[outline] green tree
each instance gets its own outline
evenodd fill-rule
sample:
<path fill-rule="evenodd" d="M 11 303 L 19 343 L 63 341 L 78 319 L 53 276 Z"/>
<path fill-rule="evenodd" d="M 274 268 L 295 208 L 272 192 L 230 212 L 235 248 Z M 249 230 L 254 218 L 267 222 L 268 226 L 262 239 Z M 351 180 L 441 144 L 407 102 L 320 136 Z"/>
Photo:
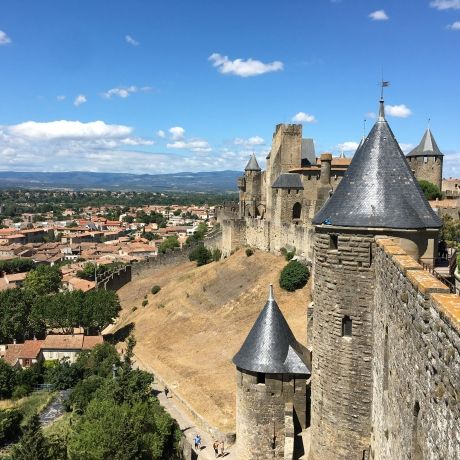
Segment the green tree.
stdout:
<path fill-rule="evenodd" d="M 49 460 L 48 451 L 48 445 L 41 428 L 40 423 L 39 416 L 35 413 L 29 420 L 25 426 L 23 432 L 20 442 L 13 450 L 12 457 L 13 460 Z"/>
<path fill-rule="evenodd" d="M 460 243 L 460 219 L 455 219 L 449 215 L 442 215 L 443 224 L 442 233 L 442 238 L 447 241 L 452 245 Z"/>
<path fill-rule="evenodd" d="M 41 334 L 44 329 L 42 324 L 36 323 L 30 319 L 30 314 L 34 299 L 33 295 L 27 291 L 19 288 L 4 291 L 0 291 L 0 343 L 6 343 L 11 342 L 15 339 L 22 340 L 27 337 L 31 338 L 35 334 Z"/>
<path fill-rule="evenodd" d="M 107 342 L 105 342 L 96 346 L 91 350 L 83 351 L 77 356 L 76 366 L 80 369 L 81 373 L 84 377 L 88 377 L 92 375 L 96 375 L 104 378 L 112 376 L 112 369 L 114 364 L 118 368 L 120 365 L 120 360 L 118 352 L 113 345 Z"/>
<path fill-rule="evenodd" d="M 191 251 L 189 255 L 189 260 L 192 261 L 196 261 L 198 267 L 207 264 L 213 260 L 213 257 L 211 251 L 206 248 L 203 244 L 199 244 L 196 248 Z"/>
<path fill-rule="evenodd" d="M 161 253 L 166 253 L 167 250 L 170 250 L 180 246 L 178 239 L 178 237 L 174 235 L 175 236 L 168 236 L 165 240 L 161 242 L 157 250 Z"/>
<path fill-rule="evenodd" d="M 14 369 L 7 362 L 0 358 L 0 399 L 6 399 L 11 397 L 15 383 L 15 376 Z"/>
<path fill-rule="evenodd" d="M 20 424 L 23 418 L 22 413 L 20 409 L 8 409 L 6 410 L 0 410 L 0 449 L 8 443 L 16 441 L 19 435 L 20 431 Z"/>
<path fill-rule="evenodd" d="M 295 260 L 291 260 L 283 269 L 281 272 L 279 282 L 281 288 L 291 292 L 301 288 L 307 284 L 309 277 L 309 271 L 307 267 L 301 263 Z"/>
<path fill-rule="evenodd" d="M 36 265 L 34 261 L 30 259 L 22 258 L 15 258 L 10 260 L 0 260 L 0 273 L 3 272 L 7 274 L 25 272 L 32 270 Z"/>
<path fill-rule="evenodd" d="M 428 181 L 424 180 L 419 180 L 419 184 L 427 200 L 434 200 L 437 198 L 441 199 L 442 198 L 442 194 L 439 188 L 434 184 Z"/>
<path fill-rule="evenodd" d="M 92 327 L 100 331 L 113 322 L 121 310 L 119 299 L 117 294 L 115 291 L 100 289 L 89 291 L 85 294 L 83 303 L 81 325 L 86 328 Z"/>
<path fill-rule="evenodd" d="M 68 359 L 65 358 L 59 361 L 56 361 L 46 368 L 46 373 L 45 378 L 46 382 L 52 384 L 55 388 L 59 390 L 63 390 L 71 388 L 80 380 L 81 376 L 80 372 L 78 368 L 75 364 L 70 363 Z"/>
<path fill-rule="evenodd" d="M 35 295 L 44 295 L 58 292 L 61 285 L 62 275 L 59 268 L 55 266 L 43 265 L 39 265 L 37 268 L 29 272 L 26 277 L 24 283 L 24 288 Z"/>
<path fill-rule="evenodd" d="M 70 402 L 72 409 L 78 413 L 83 413 L 93 398 L 97 390 L 103 386 L 106 380 L 106 379 L 97 375 L 90 375 L 90 376 L 78 382 L 72 392 L 70 398 Z"/>

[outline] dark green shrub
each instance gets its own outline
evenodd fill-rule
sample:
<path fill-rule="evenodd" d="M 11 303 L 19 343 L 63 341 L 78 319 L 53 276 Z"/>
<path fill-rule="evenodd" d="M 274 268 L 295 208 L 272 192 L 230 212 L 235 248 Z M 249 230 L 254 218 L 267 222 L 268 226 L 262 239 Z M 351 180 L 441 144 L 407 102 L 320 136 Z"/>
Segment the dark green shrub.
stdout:
<path fill-rule="evenodd" d="M 247 248 L 245 252 L 247 257 L 249 257 L 253 255 L 254 253 L 253 249 L 249 248 Z"/>
<path fill-rule="evenodd" d="M 7 444 L 16 440 L 21 432 L 20 426 L 23 416 L 20 409 L 8 409 L 6 410 L 0 410 L 0 448 Z"/>
<path fill-rule="evenodd" d="M 151 293 L 154 295 L 158 293 L 161 289 L 162 288 L 158 285 L 154 285 L 151 289 Z"/>
<path fill-rule="evenodd" d="M 220 260 L 222 256 L 222 251 L 219 249 L 217 248 L 212 251 L 212 260 L 216 262 Z"/>
<path fill-rule="evenodd" d="M 204 245 L 201 244 L 191 251 L 189 255 L 189 260 L 192 261 L 196 261 L 198 267 L 206 264 L 212 261 L 213 257 L 211 251 L 207 249 Z"/>
<path fill-rule="evenodd" d="M 30 394 L 31 392 L 31 388 L 25 385 L 19 385 L 15 387 L 12 394 L 12 398 L 16 400 L 20 399 Z"/>
<path fill-rule="evenodd" d="M 427 200 L 434 200 L 437 198 L 441 199 L 442 198 L 442 194 L 439 188 L 434 184 L 428 181 L 424 180 L 419 180 L 419 184 Z"/>
<path fill-rule="evenodd" d="M 305 286 L 309 278 L 309 272 L 308 268 L 304 265 L 297 261 L 290 261 L 284 268 L 281 272 L 279 282 L 281 288 L 290 292 L 294 291 Z"/>
<path fill-rule="evenodd" d="M 142 302 L 142 306 L 144 307 L 148 304 L 148 300 L 144 299 Z"/>

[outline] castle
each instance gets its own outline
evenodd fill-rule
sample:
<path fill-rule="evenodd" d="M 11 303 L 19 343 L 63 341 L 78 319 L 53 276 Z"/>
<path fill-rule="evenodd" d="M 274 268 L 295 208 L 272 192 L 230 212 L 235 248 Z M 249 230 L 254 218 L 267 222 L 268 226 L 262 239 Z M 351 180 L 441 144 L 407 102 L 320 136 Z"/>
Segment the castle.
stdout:
<path fill-rule="evenodd" d="M 267 157 L 266 170 L 262 171 L 254 154 L 250 159 L 245 169 L 244 175 L 238 180 L 239 196 L 238 206 L 232 204 L 223 206 L 218 213 L 218 218 L 223 227 L 222 242 L 223 254 L 227 255 L 237 247 L 246 245 L 277 253 L 281 248 L 296 249 L 297 254 L 312 259 L 312 238 L 313 232 L 312 219 L 340 183 L 352 160 L 344 156 L 334 157 L 329 153 L 323 153 L 316 159 L 313 139 L 302 139 L 302 125 L 292 125 L 278 124 L 275 131 L 270 152 Z M 407 155 L 407 161 L 417 180 L 426 180 L 434 184 L 441 190 L 442 180 L 443 155 L 439 149 L 431 132 L 428 127 L 418 146 Z M 363 138 L 358 149 L 363 145 Z"/>
<path fill-rule="evenodd" d="M 376 123 L 360 145 L 351 161 L 322 154 L 318 163 L 311 152 L 311 140 L 302 140 L 300 127 L 296 125 L 277 125 L 265 173 L 260 170 L 255 157 L 251 158 L 239 183 L 240 200 L 238 209 L 223 209 L 223 250 L 229 252 L 237 246 L 252 245 L 268 251 L 277 251 L 282 247 L 295 246 L 298 253 L 312 259 L 313 301 L 308 307 L 308 348 L 302 347 L 294 337 L 276 302 L 271 287 L 267 303 L 233 361 L 237 370 L 237 444 L 239 460 L 260 460 L 272 458 L 322 460 L 460 459 L 460 297 L 422 268 L 419 261 L 433 258 L 442 222 L 426 200 L 416 180 L 425 177 L 440 186 L 442 175 L 442 156 L 429 130 L 407 161 L 386 120 L 382 98 Z M 307 437 L 308 451 L 303 451 L 301 439 Z"/>

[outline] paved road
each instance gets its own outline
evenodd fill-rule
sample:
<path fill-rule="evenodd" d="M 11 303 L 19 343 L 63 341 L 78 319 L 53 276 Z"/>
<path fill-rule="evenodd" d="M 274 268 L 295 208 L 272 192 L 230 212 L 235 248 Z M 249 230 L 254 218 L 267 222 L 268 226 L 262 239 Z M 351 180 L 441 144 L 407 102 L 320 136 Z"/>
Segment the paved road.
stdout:
<path fill-rule="evenodd" d="M 49 426 L 65 412 L 64 403 L 68 398 L 70 394 L 71 390 L 63 390 L 58 392 L 58 393 L 49 405 L 41 412 L 40 416 L 40 422 L 43 427 Z"/>

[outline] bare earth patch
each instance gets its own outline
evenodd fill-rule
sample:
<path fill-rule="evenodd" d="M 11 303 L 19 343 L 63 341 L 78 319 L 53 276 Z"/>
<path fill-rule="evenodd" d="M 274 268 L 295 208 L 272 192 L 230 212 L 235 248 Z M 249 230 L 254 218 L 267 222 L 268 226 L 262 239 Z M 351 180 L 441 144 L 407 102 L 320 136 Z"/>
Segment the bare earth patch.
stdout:
<path fill-rule="evenodd" d="M 248 258 L 242 250 L 227 259 L 201 267 L 189 262 L 161 269 L 153 276 L 131 282 L 118 291 L 124 309 L 115 330 L 131 322 L 135 322 L 136 355 L 154 370 L 211 425 L 224 432 L 235 431 L 235 368 L 231 360 L 242 344 L 254 322 L 266 302 L 269 282 L 275 286 L 275 297 L 297 339 L 305 345 L 306 329 L 306 309 L 310 299 L 310 285 L 293 293 L 282 291 L 278 286 L 279 273 L 286 263 L 284 258 L 260 251 Z M 161 285 L 161 291 L 155 295 L 150 294 L 150 288 L 156 284 Z M 142 308 L 142 301 L 147 293 L 148 305 Z"/>

